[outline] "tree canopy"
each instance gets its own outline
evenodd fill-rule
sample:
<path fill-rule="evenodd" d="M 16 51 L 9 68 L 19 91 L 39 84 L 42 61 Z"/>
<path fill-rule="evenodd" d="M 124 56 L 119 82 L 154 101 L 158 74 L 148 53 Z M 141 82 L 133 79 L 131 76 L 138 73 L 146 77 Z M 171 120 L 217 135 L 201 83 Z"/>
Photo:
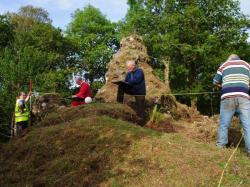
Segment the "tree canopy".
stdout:
<path fill-rule="evenodd" d="M 71 71 L 70 67 L 72 66 L 73 54 L 75 54 L 75 49 L 69 40 L 63 36 L 62 30 L 53 27 L 46 11 L 40 8 L 35 8 L 31 6 L 22 7 L 18 13 L 9 13 L 6 15 L 0 17 L 0 39 L 1 43 L 0 52 L 0 104 L 4 113 L 6 114 L 5 119 L 0 121 L 11 121 L 15 101 L 19 91 L 29 91 L 29 80 L 32 79 L 34 87 L 38 92 L 58 92 L 64 94 L 64 95 L 69 94 L 69 76 Z"/>
<path fill-rule="evenodd" d="M 92 83 L 94 79 L 103 79 L 106 71 L 106 66 L 110 59 L 113 53 L 117 50 L 118 42 L 116 38 L 115 25 L 108 20 L 100 11 L 100 10 L 88 4 L 83 10 L 77 9 L 72 16 L 72 20 L 68 27 L 66 31 L 67 37 L 77 46 L 78 50 L 77 56 L 79 61 L 76 61 L 76 67 L 89 73 L 90 80 Z"/>
<path fill-rule="evenodd" d="M 100 10 L 90 5 L 75 11 L 65 32 L 54 27 L 47 11 L 41 8 L 28 5 L 20 8 L 16 13 L 11 12 L 0 16 L 0 112 L 1 122 L 10 123 L 17 92 L 22 90 L 28 91 L 29 78 L 33 80 L 35 89 L 41 92 L 57 92 L 68 96 L 71 72 L 88 72 L 92 87 L 100 87 L 105 80 L 106 66 L 112 56 L 119 48 L 118 40 L 122 37 L 136 33 L 142 36 L 148 50 L 151 64 L 160 78 L 164 79 L 163 75 L 164 67 L 163 63 L 167 58 L 170 62 L 170 85 L 173 92 L 190 92 L 211 91 L 213 75 L 220 64 L 232 53 L 237 53 L 246 61 L 250 61 L 250 46 L 248 40 L 248 32 L 250 25 L 249 17 L 240 12 L 239 1 L 233 0 L 128 0 L 129 9 L 125 18 L 113 24 Z M 210 103 L 211 95 L 198 97 L 198 106 L 206 106 Z M 188 102 L 193 98 L 182 95 L 179 99 Z M 207 107 L 200 107 L 207 113 Z"/>
<path fill-rule="evenodd" d="M 239 6 L 239 2 L 234 0 L 227 0 L 223 1 L 217 0 L 192 0 L 188 1 L 176 0 L 167 1 L 163 0 L 156 1 L 152 0 L 128 0 L 129 9 L 125 20 L 119 24 L 120 31 L 122 36 L 132 33 L 137 33 L 142 36 L 147 46 L 149 54 L 151 57 L 151 64 L 156 68 L 163 69 L 161 61 L 166 58 L 169 58 L 171 62 L 170 84 L 173 92 L 188 92 L 211 91 L 212 87 L 211 81 L 216 70 L 221 63 L 226 60 L 229 54 L 234 53 L 238 53 L 248 60 L 250 56 L 245 53 L 249 45 L 247 41 L 248 37 L 247 29 L 249 29 L 249 21 L 248 17 L 241 13 Z"/>

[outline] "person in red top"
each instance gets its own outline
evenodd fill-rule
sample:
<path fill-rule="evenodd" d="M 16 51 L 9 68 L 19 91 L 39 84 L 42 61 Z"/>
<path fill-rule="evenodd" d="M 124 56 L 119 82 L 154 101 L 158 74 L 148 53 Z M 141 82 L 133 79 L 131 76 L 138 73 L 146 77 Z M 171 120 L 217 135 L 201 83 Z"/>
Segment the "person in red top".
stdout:
<path fill-rule="evenodd" d="M 85 102 L 85 98 L 87 97 L 91 97 L 91 92 L 89 84 L 84 81 L 83 80 L 81 77 L 78 77 L 76 80 L 76 85 L 77 83 L 80 87 L 79 92 L 72 96 L 73 100 L 71 103 L 71 106 L 76 106 L 86 104 Z"/>

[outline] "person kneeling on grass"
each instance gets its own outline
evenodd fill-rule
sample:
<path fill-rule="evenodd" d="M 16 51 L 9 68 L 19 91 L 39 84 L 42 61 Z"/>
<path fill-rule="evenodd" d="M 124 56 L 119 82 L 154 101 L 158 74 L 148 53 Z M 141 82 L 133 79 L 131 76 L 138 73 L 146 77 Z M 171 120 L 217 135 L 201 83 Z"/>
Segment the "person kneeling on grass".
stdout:
<path fill-rule="evenodd" d="M 87 103 L 90 103 L 92 101 L 91 96 L 91 90 L 89 84 L 84 81 L 83 80 L 81 77 L 77 77 L 76 80 L 76 85 L 77 83 L 80 87 L 79 91 L 74 95 L 72 97 L 73 101 L 71 102 L 71 106 L 76 106 L 83 105 Z"/>

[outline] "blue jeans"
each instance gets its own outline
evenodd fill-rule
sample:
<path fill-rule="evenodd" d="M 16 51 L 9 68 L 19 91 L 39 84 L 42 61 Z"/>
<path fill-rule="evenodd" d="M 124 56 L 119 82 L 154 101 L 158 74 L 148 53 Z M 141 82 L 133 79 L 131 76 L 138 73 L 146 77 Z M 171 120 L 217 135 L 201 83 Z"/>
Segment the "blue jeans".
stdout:
<path fill-rule="evenodd" d="M 220 110 L 220 124 L 218 132 L 218 137 L 217 146 L 220 147 L 225 147 L 228 142 L 228 132 L 230 125 L 232 119 L 235 113 L 238 113 L 244 133 L 244 138 L 246 150 L 249 154 L 250 152 L 250 100 L 246 98 L 240 97 L 236 97 L 232 98 L 228 98 L 221 101 Z"/>

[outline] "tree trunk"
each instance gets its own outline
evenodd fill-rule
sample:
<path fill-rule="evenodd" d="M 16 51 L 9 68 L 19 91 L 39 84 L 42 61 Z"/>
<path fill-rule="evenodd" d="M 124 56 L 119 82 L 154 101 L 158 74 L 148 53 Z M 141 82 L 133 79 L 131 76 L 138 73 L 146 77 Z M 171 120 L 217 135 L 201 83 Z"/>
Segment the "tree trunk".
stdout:
<path fill-rule="evenodd" d="M 165 67 L 164 72 L 165 83 L 168 89 L 170 90 L 170 85 L 169 76 L 170 68 L 169 70 L 170 66 L 170 57 L 166 57 L 166 58 L 162 60 L 162 64 L 163 63 Z"/>

